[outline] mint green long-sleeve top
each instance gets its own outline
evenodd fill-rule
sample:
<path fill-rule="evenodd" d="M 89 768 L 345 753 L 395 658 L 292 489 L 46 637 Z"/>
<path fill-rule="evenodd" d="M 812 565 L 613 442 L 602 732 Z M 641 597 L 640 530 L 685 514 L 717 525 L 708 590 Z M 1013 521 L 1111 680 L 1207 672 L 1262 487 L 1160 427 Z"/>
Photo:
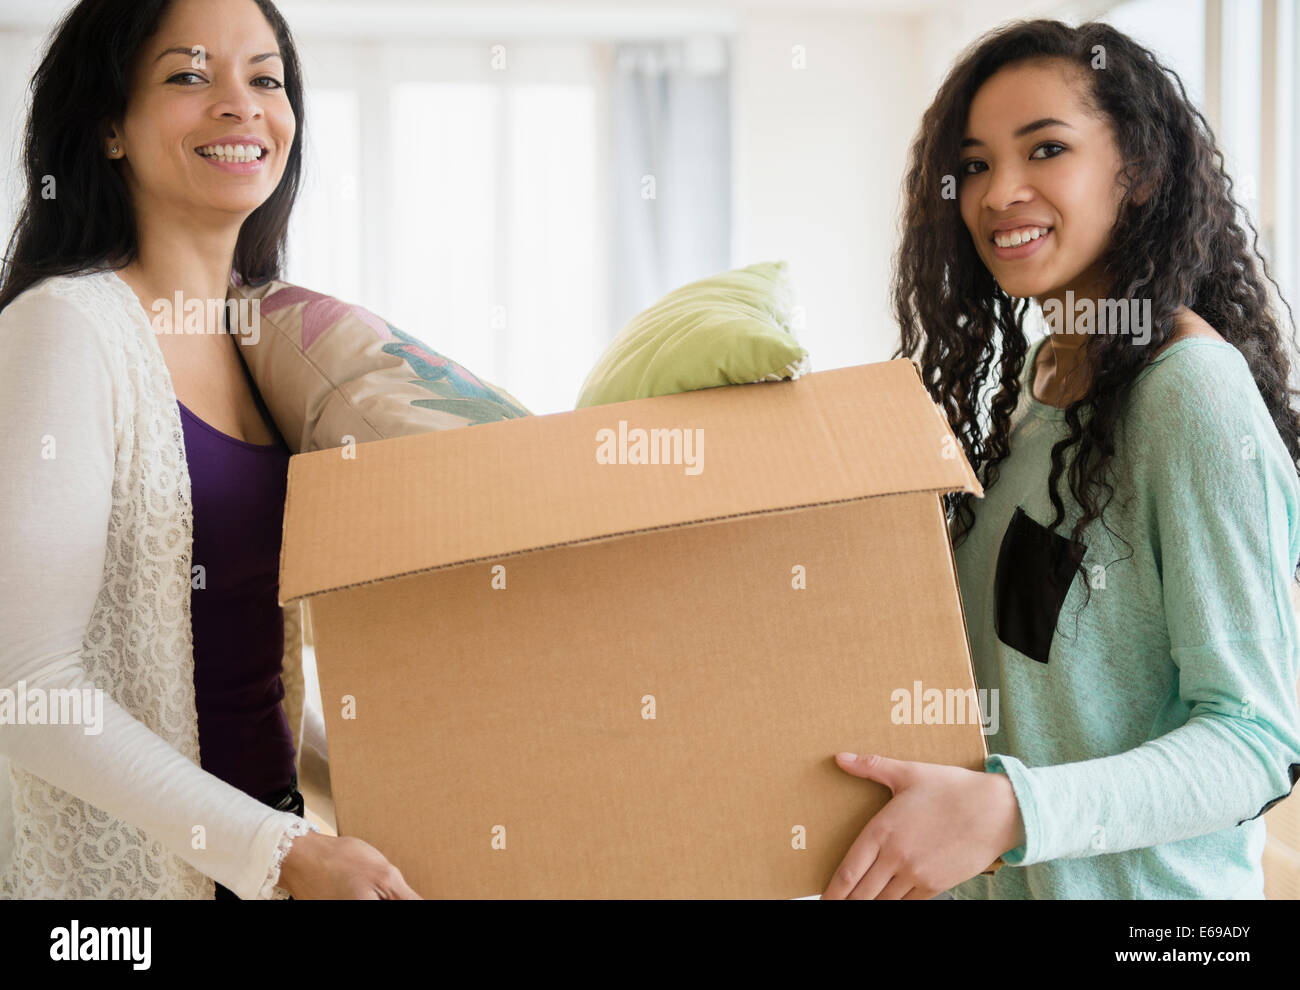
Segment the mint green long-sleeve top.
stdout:
<path fill-rule="evenodd" d="M 1008 774 L 1024 821 L 1025 843 L 1005 855 L 1002 870 L 954 886 L 954 898 L 1261 898 L 1265 827 L 1261 811 L 1290 792 L 1300 770 L 1300 646 L 1290 592 L 1300 548 L 1300 479 L 1240 351 L 1216 339 L 1185 338 L 1168 347 L 1138 378 L 1116 435 L 1112 482 L 1116 491 L 1103 517 L 1113 534 L 1095 520 L 1081 536 L 1083 573 L 1052 582 L 1050 574 L 1073 559 L 1061 549 L 1080 513 L 1062 479 L 1066 518 L 1053 532 L 1047 487 L 1052 443 L 1066 434 L 1063 411 L 1032 398 L 1032 372 L 1040 341 L 1028 358 L 1008 455 L 984 499 L 973 500 L 976 524 L 955 554 L 978 687 L 997 690 L 998 717 L 985 770 Z M 1057 623 L 1033 624 L 1056 604 Z"/>

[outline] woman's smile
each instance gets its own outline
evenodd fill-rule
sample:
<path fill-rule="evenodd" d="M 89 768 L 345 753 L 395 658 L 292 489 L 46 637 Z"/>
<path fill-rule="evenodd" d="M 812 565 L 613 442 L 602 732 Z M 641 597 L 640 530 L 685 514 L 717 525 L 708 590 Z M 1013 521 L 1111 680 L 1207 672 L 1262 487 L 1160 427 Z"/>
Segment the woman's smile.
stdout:
<path fill-rule="evenodd" d="M 1009 236 L 999 234 L 990 240 L 995 258 L 1004 261 L 1016 261 L 1028 258 L 1036 254 L 1045 244 L 1051 236 L 1054 228 L 1034 227 L 1017 231 Z"/>
<path fill-rule="evenodd" d="M 269 149 L 259 139 L 231 137 L 196 148 L 195 153 L 213 166 L 227 172 L 237 174 L 254 174 L 262 171 L 266 166 L 271 154 Z"/>

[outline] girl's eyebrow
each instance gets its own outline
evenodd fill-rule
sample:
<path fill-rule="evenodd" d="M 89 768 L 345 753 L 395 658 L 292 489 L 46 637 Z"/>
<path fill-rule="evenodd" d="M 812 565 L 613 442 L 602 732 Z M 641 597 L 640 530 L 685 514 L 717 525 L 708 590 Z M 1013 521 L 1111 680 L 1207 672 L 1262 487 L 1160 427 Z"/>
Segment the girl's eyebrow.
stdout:
<path fill-rule="evenodd" d="M 180 54 L 190 58 L 196 56 L 199 52 L 198 47 L 190 47 L 176 46 L 165 50 L 155 59 L 155 63 L 170 54 Z M 279 52 L 268 52 L 250 57 L 249 63 L 258 63 L 273 58 L 282 58 Z M 209 58 L 212 53 L 208 52 Z"/>
<path fill-rule="evenodd" d="M 1038 130 L 1051 126 L 1062 126 L 1073 130 L 1071 125 L 1061 120 L 1054 118 L 1041 118 L 1018 128 L 1015 132 L 1014 137 L 1019 138 Z M 961 149 L 972 146 L 983 146 L 984 142 L 977 139 L 968 137 L 963 139 L 960 144 Z"/>

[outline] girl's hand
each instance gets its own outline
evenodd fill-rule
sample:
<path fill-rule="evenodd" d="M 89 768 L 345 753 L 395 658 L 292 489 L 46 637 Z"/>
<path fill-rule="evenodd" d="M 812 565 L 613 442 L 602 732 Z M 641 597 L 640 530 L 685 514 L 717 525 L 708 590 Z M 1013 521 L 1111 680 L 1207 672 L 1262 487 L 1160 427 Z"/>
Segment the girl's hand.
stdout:
<path fill-rule="evenodd" d="M 882 756 L 841 753 L 835 759 L 846 772 L 885 784 L 893 793 L 892 799 L 868 822 L 842 861 L 821 898 L 826 899 L 927 899 L 986 870 L 999 856 L 1025 842 L 1022 818 L 1009 778 L 1003 773 L 978 772 L 945 765 L 897 760 Z"/>
<path fill-rule="evenodd" d="M 338 837 L 309 832 L 293 839 L 288 853 L 282 863 L 279 884 L 296 899 L 423 899 L 405 883 L 400 872 L 374 847 L 355 837 Z"/>

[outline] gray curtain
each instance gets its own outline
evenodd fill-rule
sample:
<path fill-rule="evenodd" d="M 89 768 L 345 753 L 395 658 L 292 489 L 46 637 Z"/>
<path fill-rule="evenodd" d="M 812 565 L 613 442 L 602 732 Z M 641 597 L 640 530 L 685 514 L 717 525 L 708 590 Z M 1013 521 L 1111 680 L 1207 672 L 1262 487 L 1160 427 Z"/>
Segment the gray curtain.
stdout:
<path fill-rule="evenodd" d="M 680 41 L 617 45 L 614 54 L 614 84 L 612 88 L 614 179 L 612 184 L 615 250 L 612 336 L 628 319 L 674 287 L 730 268 L 731 224 L 730 52 L 726 42 L 715 38 L 697 38 Z"/>

